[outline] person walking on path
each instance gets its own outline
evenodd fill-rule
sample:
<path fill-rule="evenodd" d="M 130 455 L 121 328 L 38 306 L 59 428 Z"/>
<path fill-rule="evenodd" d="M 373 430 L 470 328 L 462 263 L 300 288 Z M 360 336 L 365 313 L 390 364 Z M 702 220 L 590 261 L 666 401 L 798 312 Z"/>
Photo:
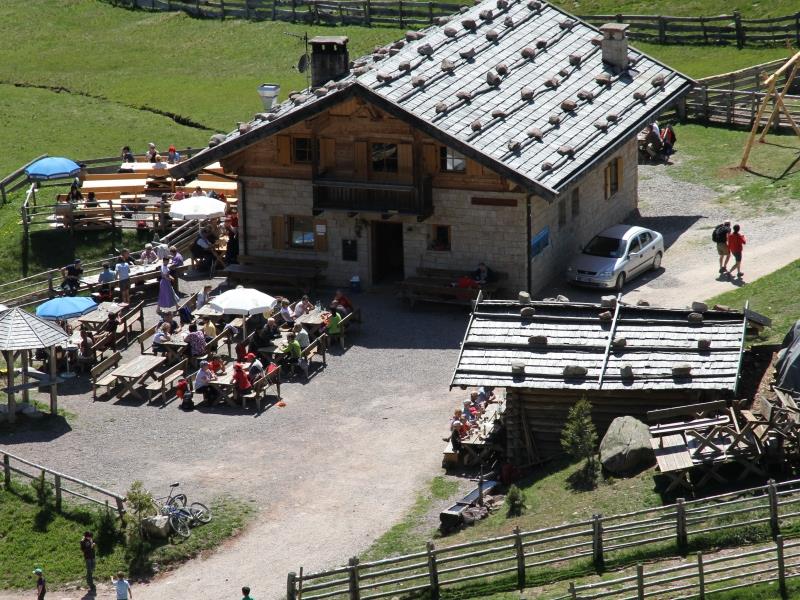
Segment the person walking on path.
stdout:
<path fill-rule="evenodd" d="M 253 600 L 253 599 L 250 595 L 250 589 L 248 586 L 244 586 L 243 588 L 242 586 L 242 593 L 243 597 L 242 600 Z"/>
<path fill-rule="evenodd" d="M 80 542 L 80 547 L 84 557 L 86 569 L 86 580 L 90 593 L 93 594 L 96 592 L 96 587 L 94 583 L 93 576 L 95 568 L 95 549 L 96 545 L 93 539 L 93 535 L 91 531 L 86 531 L 83 538 Z"/>
<path fill-rule="evenodd" d="M 734 256 L 735 263 L 730 270 L 730 274 L 733 274 L 734 270 L 737 271 L 737 278 L 739 279 L 743 278 L 743 273 L 741 269 L 742 263 L 742 257 L 743 247 L 746 243 L 746 239 L 744 235 L 740 233 L 740 224 L 735 224 L 733 228 L 732 232 L 727 235 L 727 244 L 731 254 Z"/>
<path fill-rule="evenodd" d="M 728 246 L 728 236 L 731 232 L 730 220 L 726 220 L 721 224 L 716 226 L 712 233 L 712 241 L 716 243 L 716 246 L 719 257 L 719 273 L 722 274 L 727 272 L 727 266 L 730 259 L 731 252 Z"/>
<path fill-rule="evenodd" d="M 133 599 L 131 587 L 129 581 L 124 578 L 124 572 L 118 572 L 116 579 L 112 576 L 111 580 L 116 592 L 116 600 L 131 600 Z"/>
<path fill-rule="evenodd" d="M 46 582 L 41 568 L 38 567 L 34 569 L 33 573 L 37 578 L 37 600 L 44 600 L 47 591 L 46 586 Z"/>

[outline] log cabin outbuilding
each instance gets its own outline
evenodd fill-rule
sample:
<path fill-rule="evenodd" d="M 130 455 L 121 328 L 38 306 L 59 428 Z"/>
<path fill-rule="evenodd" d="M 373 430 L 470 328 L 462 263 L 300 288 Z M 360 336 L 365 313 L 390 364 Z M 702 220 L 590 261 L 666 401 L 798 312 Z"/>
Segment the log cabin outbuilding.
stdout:
<path fill-rule="evenodd" d="M 691 80 L 628 45 L 625 24 L 608 24 L 599 30 L 547 3 L 536 0 L 487 0 L 422 31 L 409 31 L 403 39 L 350 62 L 346 36 L 317 37 L 311 40 L 311 87 L 260 113 L 228 135 L 212 138 L 210 147 L 170 169 L 174 177 L 186 178 L 218 160 L 226 172 L 239 176 L 240 251 L 248 255 L 324 262 L 327 282 L 340 285 L 356 274 L 366 285 L 413 276 L 419 268 L 472 271 L 480 260 L 509 276 L 506 289 L 535 291 L 564 266 L 564 261 L 599 231 L 626 218 L 637 206 L 637 132 L 690 89 Z"/>
<path fill-rule="evenodd" d="M 583 396 L 591 403 L 593 421 L 601 437 L 615 417 L 630 415 L 646 422 L 647 411 L 736 397 L 740 377 L 746 322 L 745 313 L 735 311 L 672 309 L 609 303 L 605 304 L 489 300 L 477 302 L 467 328 L 450 387 L 484 386 L 506 388 L 505 427 L 508 459 L 520 465 L 561 455 L 560 436 L 570 408 Z"/>

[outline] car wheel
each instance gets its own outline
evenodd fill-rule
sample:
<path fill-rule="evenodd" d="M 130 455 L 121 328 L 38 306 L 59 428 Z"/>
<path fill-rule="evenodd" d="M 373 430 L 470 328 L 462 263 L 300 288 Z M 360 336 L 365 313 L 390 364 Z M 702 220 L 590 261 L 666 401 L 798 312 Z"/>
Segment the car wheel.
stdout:
<path fill-rule="evenodd" d="M 625 284 L 626 276 L 624 272 L 617 277 L 616 283 L 614 288 L 616 292 L 620 292 L 622 291 Z"/>
<path fill-rule="evenodd" d="M 652 265 L 652 270 L 658 270 L 661 266 L 662 255 L 659 251 L 655 256 Z"/>

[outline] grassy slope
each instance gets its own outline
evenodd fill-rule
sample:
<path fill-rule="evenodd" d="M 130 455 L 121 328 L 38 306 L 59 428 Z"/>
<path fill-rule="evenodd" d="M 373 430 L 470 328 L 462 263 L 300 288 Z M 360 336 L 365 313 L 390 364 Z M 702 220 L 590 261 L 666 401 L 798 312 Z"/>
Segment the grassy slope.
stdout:
<path fill-rule="evenodd" d="M 550 0 L 555 4 L 562 6 L 567 10 L 579 14 L 658 14 L 680 16 L 709 16 L 721 14 L 731 14 L 733 10 L 738 10 L 745 16 L 761 18 L 794 14 L 797 9 L 796 0 L 774 0 L 770 1 L 758 0 Z"/>

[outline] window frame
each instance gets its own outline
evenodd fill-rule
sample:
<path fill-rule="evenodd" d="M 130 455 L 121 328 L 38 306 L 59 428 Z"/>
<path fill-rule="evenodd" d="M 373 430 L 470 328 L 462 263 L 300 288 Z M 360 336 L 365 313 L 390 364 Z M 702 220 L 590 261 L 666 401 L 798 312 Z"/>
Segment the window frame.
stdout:
<path fill-rule="evenodd" d="M 286 225 L 288 248 L 294 250 L 307 250 L 314 251 L 316 247 L 314 218 L 312 216 L 294 215 L 288 215 L 286 218 Z M 306 220 L 309 224 L 309 229 L 303 232 L 304 240 L 307 234 L 310 234 L 310 242 L 306 241 L 298 244 L 294 241 L 295 223 L 298 220 Z"/>
<path fill-rule="evenodd" d="M 371 173 L 385 175 L 398 175 L 400 171 L 399 156 L 399 143 L 395 142 L 381 142 L 371 141 L 369 144 L 369 168 Z M 394 169 L 376 168 L 376 161 L 374 160 L 375 146 L 381 146 L 385 147 L 394 146 L 394 153 L 393 158 L 387 158 L 385 157 L 377 163 L 385 166 L 388 164 L 394 163 Z"/>
<path fill-rule="evenodd" d="M 614 197 L 621 190 L 622 170 L 622 157 L 616 157 L 608 162 L 604 170 L 605 188 L 605 199 L 608 200 Z"/>
<path fill-rule="evenodd" d="M 292 163 L 304 165 L 311 164 L 313 161 L 313 154 L 312 141 L 310 137 L 300 136 L 292 136 L 291 141 L 291 153 Z M 298 142 L 303 142 L 308 145 L 306 151 L 308 156 L 307 160 L 302 160 L 298 158 L 297 145 Z"/>
<path fill-rule="evenodd" d="M 439 173 L 460 174 L 465 174 L 467 170 L 467 160 L 466 156 L 447 146 L 441 144 L 439 152 Z M 456 161 L 460 161 L 462 166 L 460 169 L 452 168 L 447 167 L 450 163 L 455 164 Z"/>
<path fill-rule="evenodd" d="M 431 224 L 431 233 L 428 245 L 428 250 L 438 252 L 450 252 L 452 249 L 452 229 L 451 225 Z M 446 247 L 436 247 L 436 242 L 438 241 L 437 230 L 446 230 Z"/>

